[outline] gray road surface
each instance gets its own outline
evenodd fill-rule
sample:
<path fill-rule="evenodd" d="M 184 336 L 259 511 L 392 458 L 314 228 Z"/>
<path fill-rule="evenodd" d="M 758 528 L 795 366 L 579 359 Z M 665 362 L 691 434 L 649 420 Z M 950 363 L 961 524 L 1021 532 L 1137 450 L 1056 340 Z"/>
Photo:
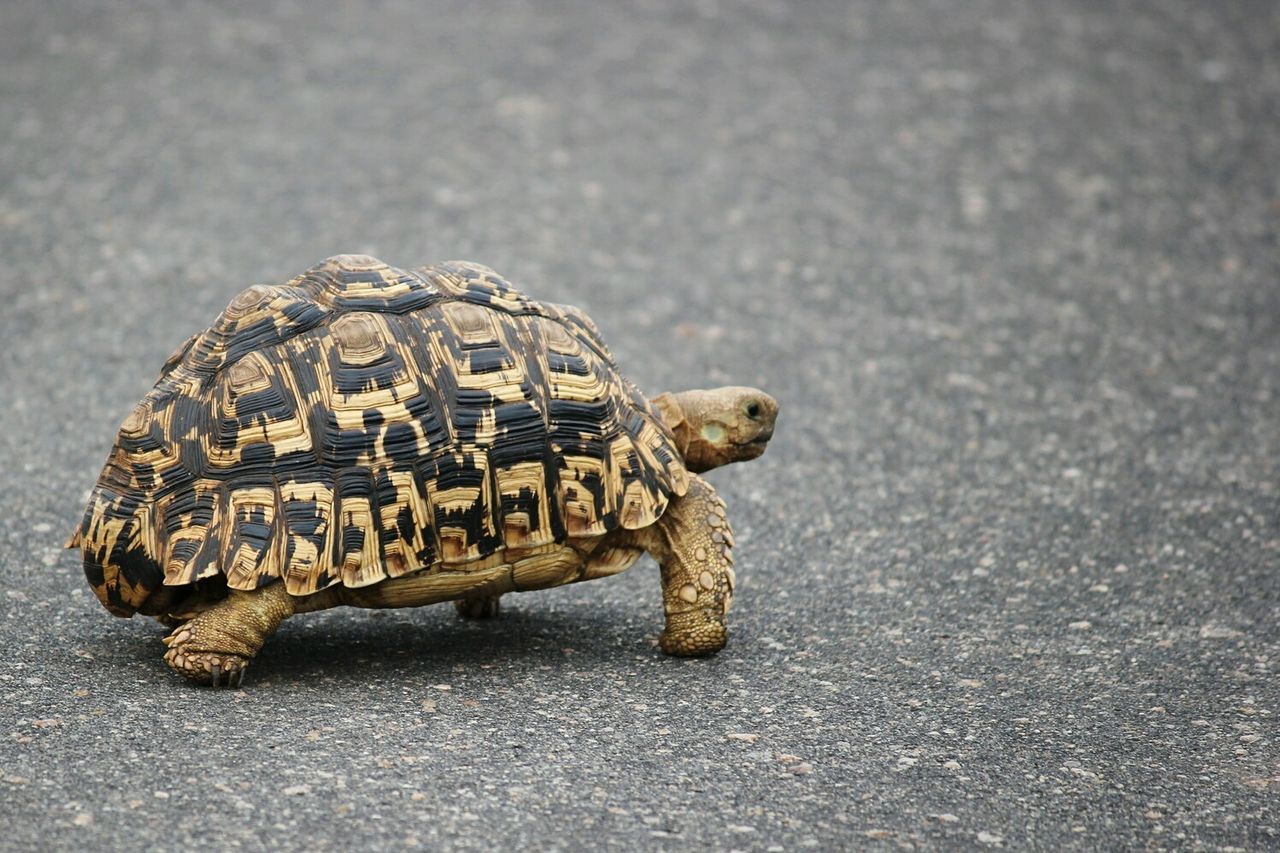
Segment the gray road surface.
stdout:
<path fill-rule="evenodd" d="M 1280 629 L 1280 16 L 1274 3 L 880 2 L 413 3 L 23 2 L 0 9 L 0 472 L 0 847 L 77 849 L 204 846 L 256 849 L 712 849 L 965 848 L 1263 849 L 1280 845 Z M 769 388 L 785 407 L 775 443 L 763 460 L 713 474 L 738 530 L 741 581 L 730 648 L 712 661 L 666 660 L 653 644 L 662 621 L 656 569 L 647 559 L 621 578 L 515 597 L 498 624 L 460 624 L 448 606 L 411 611 L 332 611 L 286 623 L 237 693 L 194 689 L 165 670 L 157 624 L 113 619 L 97 605 L 64 541 L 119 425 L 169 352 L 251 282 L 278 282 L 339 251 L 371 253 L 403 266 L 461 257 L 490 264 L 540 298 L 581 304 L 598 320 L 627 374 L 648 391 L 734 382 Z"/>

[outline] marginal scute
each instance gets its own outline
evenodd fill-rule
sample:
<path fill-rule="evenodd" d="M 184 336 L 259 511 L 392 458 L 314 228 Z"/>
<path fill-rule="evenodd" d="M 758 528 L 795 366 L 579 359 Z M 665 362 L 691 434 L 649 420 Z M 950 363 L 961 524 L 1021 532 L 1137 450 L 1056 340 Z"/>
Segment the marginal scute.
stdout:
<path fill-rule="evenodd" d="M 382 543 L 388 576 L 397 577 L 412 571 L 429 567 L 434 560 L 435 544 L 430 540 L 432 519 L 431 513 L 413 470 L 386 471 L 384 475 L 386 494 L 391 499 L 380 503 L 380 528 L 384 532 Z M 403 514 L 408 523 L 400 524 Z"/>
<path fill-rule="evenodd" d="M 282 484 L 280 490 L 283 523 L 282 534 L 287 537 L 283 577 L 287 590 L 293 595 L 303 595 L 315 591 L 330 574 L 333 533 L 333 490 L 331 484 L 294 481 Z"/>
<path fill-rule="evenodd" d="M 206 582 L 246 591 L 279 581 L 291 595 L 306 595 L 337 583 L 355 589 L 414 574 L 484 574 L 510 557 L 559 548 L 569 539 L 650 526 L 689 479 L 662 419 L 618 369 L 590 319 L 577 309 L 534 302 L 487 266 L 458 262 L 406 272 L 367 256 L 340 254 L 280 286 L 256 285 L 239 293 L 209 327 L 171 355 L 155 387 L 125 420 L 74 540 L 84 552 L 86 576 L 111 612 L 128 616 L 163 586 L 171 597 Z M 546 568 L 522 568 L 521 584 L 543 585 L 568 577 L 549 557 Z M 639 553 L 622 549 L 591 570 L 607 574 L 627 566 Z"/>
<path fill-rule="evenodd" d="M 255 487 L 236 490 L 230 494 L 230 533 L 221 563 L 229 588 L 248 590 L 261 586 L 260 579 L 279 576 L 282 567 L 284 538 L 279 535 L 277 516 L 278 496 L 273 488 Z"/>
<path fill-rule="evenodd" d="M 556 540 L 548 522 L 551 510 L 547 500 L 546 475 L 543 465 L 535 460 L 514 464 L 494 471 L 499 494 L 503 541 L 508 547 L 527 548 L 539 547 L 550 544 Z"/>
<path fill-rule="evenodd" d="M 382 561 L 377 528 L 375 524 L 371 502 L 373 487 L 371 473 L 367 469 L 355 468 L 338 472 L 335 516 L 338 527 L 335 538 L 337 544 L 335 560 L 341 583 L 350 589 L 366 586 L 386 578 L 386 571 Z"/>
<path fill-rule="evenodd" d="M 196 527 L 179 531 L 170 537 L 167 558 L 164 565 L 165 584 L 181 586 L 191 583 L 196 579 L 199 567 L 196 559 L 202 550 L 209 532 L 206 527 Z"/>

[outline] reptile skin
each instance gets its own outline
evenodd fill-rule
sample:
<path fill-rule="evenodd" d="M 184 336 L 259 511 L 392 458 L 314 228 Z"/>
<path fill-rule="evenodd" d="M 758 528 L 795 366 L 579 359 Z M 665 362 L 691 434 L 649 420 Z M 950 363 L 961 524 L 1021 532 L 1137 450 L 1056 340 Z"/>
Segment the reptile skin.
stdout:
<path fill-rule="evenodd" d="M 165 659 L 181 675 L 213 685 L 237 683 L 270 634 L 290 615 L 336 606 L 403 607 L 453 600 L 465 617 L 495 616 L 501 595 L 616 574 L 647 551 L 660 563 L 667 624 L 659 643 L 671 655 L 703 655 L 723 647 L 733 586 L 732 537 L 722 502 L 697 472 L 760 455 L 772 434 L 778 404 L 760 390 L 737 387 L 663 394 L 649 401 L 622 376 L 592 320 L 576 308 L 532 301 L 487 267 L 458 261 L 406 272 L 365 256 L 335 256 L 281 286 L 254 286 L 237 295 L 209 329 L 190 338 L 166 363 L 155 386 L 125 419 L 70 546 L 81 548 L 87 580 L 104 606 L 115 615 L 148 614 L 173 627 Z"/>

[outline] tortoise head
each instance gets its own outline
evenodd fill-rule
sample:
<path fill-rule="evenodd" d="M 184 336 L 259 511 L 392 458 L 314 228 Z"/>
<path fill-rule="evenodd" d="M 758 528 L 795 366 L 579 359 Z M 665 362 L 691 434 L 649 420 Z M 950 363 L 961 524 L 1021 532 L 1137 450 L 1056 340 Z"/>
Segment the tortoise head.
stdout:
<path fill-rule="evenodd" d="M 666 424 L 674 432 L 677 447 L 682 454 L 687 468 L 694 473 L 702 472 L 728 463 L 753 459 L 761 455 L 773 433 L 778 407 L 776 400 L 759 389 L 737 386 L 728 386 L 719 388 L 659 394 L 652 401 Z"/>

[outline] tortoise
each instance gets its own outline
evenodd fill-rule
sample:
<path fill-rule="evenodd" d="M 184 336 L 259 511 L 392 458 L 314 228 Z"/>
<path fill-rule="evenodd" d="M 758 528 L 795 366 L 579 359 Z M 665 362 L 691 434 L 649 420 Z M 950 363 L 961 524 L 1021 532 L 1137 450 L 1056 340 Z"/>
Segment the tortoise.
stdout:
<path fill-rule="evenodd" d="M 371 608 L 408 607 L 452 600 L 463 618 L 495 617 L 502 594 L 615 575 L 647 552 L 659 562 L 666 620 L 658 645 L 669 655 L 698 656 L 717 652 L 727 641 L 726 615 L 734 590 L 733 537 L 722 500 L 699 474 L 723 464 L 760 457 L 773 433 L 778 403 L 762 391 L 740 386 L 662 394 L 648 400 L 621 373 L 594 323 L 579 308 L 533 301 L 488 267 L 461 261 L 404 271 L 367 256 L 340 254 L 280 286 L 255 285 L 239 293 L 206 331 L 194 335 L 166 361 L 155 386 L 126 417 L 69 547 L 81 548 L 86 578 L 106 610 L 118 616 L 151 615 L 171 628 L 164 660 L 176 673 L 213 686 L 240 686 L 250 661 L 285 617 L 342 605 Z"/>

